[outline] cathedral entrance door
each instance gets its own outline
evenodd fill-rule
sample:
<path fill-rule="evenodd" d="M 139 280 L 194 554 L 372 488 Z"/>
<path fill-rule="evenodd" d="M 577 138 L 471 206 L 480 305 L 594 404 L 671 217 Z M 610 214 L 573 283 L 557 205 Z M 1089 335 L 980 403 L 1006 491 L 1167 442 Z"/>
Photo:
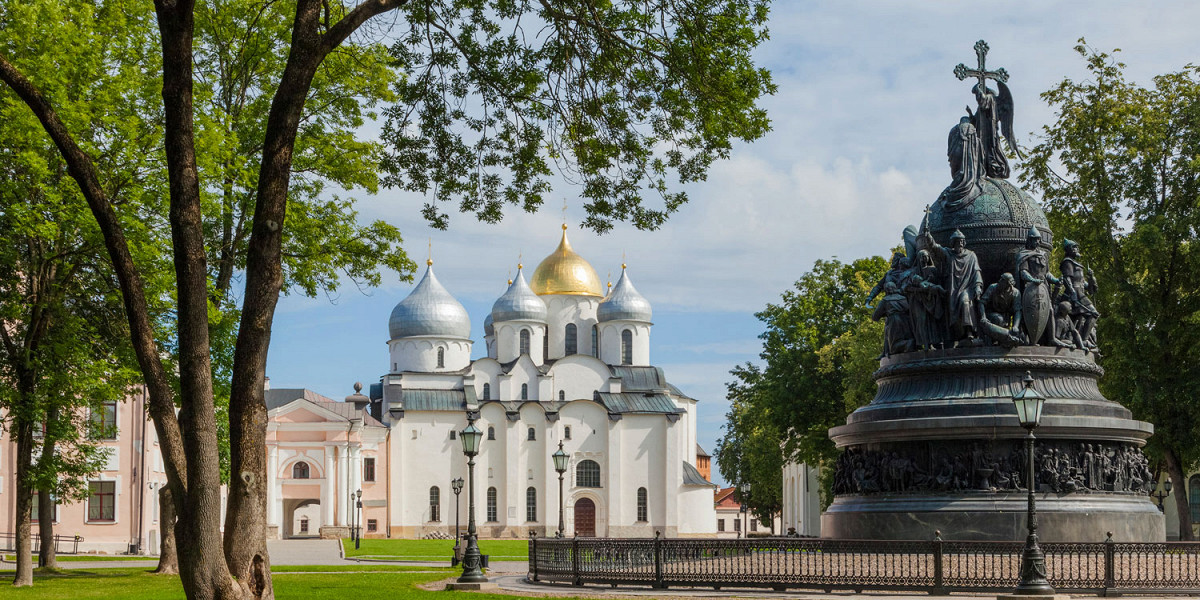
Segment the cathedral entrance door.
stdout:
<path fill-rule="evenodd" d="M 581 498 L 575 502 L 574 509 L 574 530 L 577 535 L 583 537 L 595 537 L 596 533 L 595 524 L 596 508 L 594 503 L 591 499 L 585 498 Z"/>

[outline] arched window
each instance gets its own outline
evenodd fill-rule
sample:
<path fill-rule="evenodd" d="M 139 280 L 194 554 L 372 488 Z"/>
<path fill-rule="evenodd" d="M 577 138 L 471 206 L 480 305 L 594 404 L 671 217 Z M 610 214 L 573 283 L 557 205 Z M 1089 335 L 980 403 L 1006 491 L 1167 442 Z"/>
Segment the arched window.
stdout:
<path fill-rule="evenodd" d="M 430 487 L 430 500 L 429 498 L 430 506 L 430 520 L 435 522 L 440 521 L 440 489 L 436 486 Z"/>
<path fill-rule="evenodd" d="M 543 335 L 543 362 L 546 362 L 548 359 L 548 352 L 549 348 L 548 339 L 548 335 Z"/>
<path fill-rule="evenodd" d="M 1200 522 L 1200 475 L 1194 475 L 1189 479 L 1188 492 L 1188 499 L 1193 523 Z"/>
<path fill-rule="evenodd" d="M 648 495 L 646 487 L 640 487 L 637 491 L 637 520 L 640 522 L 648 522 Z"/>
<path fill-rule="evenodd" d="M 437 348 L 437 368 L 445 368 L 445 348 Z"/>
<path fill-rule="evenodd" d="M 595 461 L 589 460 L 583 460 L 578 463 L 576 470 L 576 486 L 581 487 L 601 487 L 600 482 L 600 467 Z"/>
<path fill-rule="evenodd" d="M 301 461 L 294 464 L 292 471 L 292 479 L 310 479 L 310 467 L 308 463 L 303 461 Z"/>
<path fill-rule="evenodd" d="M 571 439 L 571 428 L 569 425 L 565 425 L 567 426 L 564 426 L 564 439 L 569 440 Z"/>
<path fill-rule="evenodd" d="M 595 357 L 599 357 L 599 333 L 597 325 L 593 325 L 591 329 L 591 354 Z"/>
<path fill-rule="evenodd" d="M 632 365 L 632 332 L 629 328 L 622 331 L 621 338 L 621 343 L 622 365 Z"/>
<path fill-rule="evenodd" d="M 565 327 L 565 355 L 572 355 L 577 353 L 577 326 L 573 323 L 568 323 Z"/>
<path fill-rule="evenodd" d="M 486 513 L 488 522 L 494 522 L 498 521 L 497 498 L 497 489 L 494 487 L 489 487 L 487 491 L 486 504 Z"/>
<path fill-rule="evenodd" d="M 528 487 L 526 493 L 526 503 L 527 505 L 526 520 L 530 522 L 537 522 L 537 492 L 535 487 Z"/>
<path fill-rule="evenodd" d="M 530 354 L 530 333 L 528 329 L 521 329 L 519 336 L 519 354 Z"/>
<path fill-rule="evenodd" d="M 521 387 L 521 400 L 528 400 L 528 383 L 523 383 Z"/>
<path fill-rule="evenodd" d="M 490 400 L 490 383 L 483 383 L 482 400 Z"/>
<path fill-rule="evenodd" d="M 558 396 L 559 401 L 565 401 L 565 392 L 564 390 L 560 390 Z"/>
<path fill-rule="evenodd" d="M 487 430 L 487 439 L 490 440 L 495 440 L 495 430 L 494 426 L 489 426 Z"/>
<path fill-rule="evenodd" d="M 536 431 L 534 427 L 529 427 L 527 431 L 527 441 L 536 441 Z"/>

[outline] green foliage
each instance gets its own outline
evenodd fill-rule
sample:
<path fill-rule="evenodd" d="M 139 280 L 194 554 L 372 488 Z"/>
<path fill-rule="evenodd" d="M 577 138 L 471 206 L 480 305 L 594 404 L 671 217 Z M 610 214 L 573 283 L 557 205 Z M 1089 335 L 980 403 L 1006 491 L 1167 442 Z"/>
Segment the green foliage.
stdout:
<path fill-rule="evenodd" d="M 1056 121 L 1044 128 L 1041 143 L 1031 151 L 1022 180 L 1042 194 L 1056 237 L 1080 242 L 1084 261 L 1094 270 L 1099 289 L 1094 301 L 1102 316 L 1098 330 L 1106 375 L 1100 382 L 1106 395 L 1132 409 L 1135 417 L 1156 424 L 1146 450 L 1154 457 L 1173 450 L 1184 465 L 1195 465 L 1200 456 L 1200 375 L 1194 367 L 1200 357 L 1200 199 L 1200 67 L 1189 66 L 1180 71 L 1155 77 L 1151 87 L 1143 87 L 1124 79 L 1124 65 L 1109 54 L 1090 49 L 1081 39 L 1076 49 L 1085 62 L 1090 76 L 1084 81 L 1065 80 L 1041 96 L 1056 110 Z"/>
<path fill-rule="evenodd" d="M 400 102 L 386 110 L 386 184 L 435 196 L 423 213 L 435 227 L 446 228 L 449 218 L 438 203 L 457 201 L 459 209 L 490 223 L 500 220 L 505 205 L 536 211 L 550 191 L 549 177 L 556 171 L 568 181 L 581 185 L 588 215 L 584 225 L 601 233 L 611 228 L 614 220 L 627 221 L 642 229 L 655 229 L 688 198 L 668 183 L 670 172 L 682 183 L 701 181 L 714 160 L 728 157 L 734 139 L 753 141 L 770 130 L 766 114 L 755 102 L 776 90 L 767 71 L 754 65 L 751 52 L 766 39 L 767 0 L 691 0 L 679 3 L 599 2 L 588 0 L 457 0 L 403 5 L 405 24 L 393 30 L 399 38 L 390 50 L 403 76 L 395 87 Z M 662 209 L 645 206 L 647 195 L 659 198 Z"/>
<path fill-rule="evenodd" d="M 760 517 L 778 509 L 782 501 L 781 469 L 788 460 L 821 466 L 836 457 L 837 451 L 828 437 L 828 428 L 843 424 L 848 413 L 870 401 L 874 394 L 873 374 L 882 344 L 882 326 L 870 321 L 871 310 L 863 306 L 870 290 L 886 271 L 889 263 L 882 257 L 871 257 L 844 264 L 837 260 L 820 260 L 782 298 L 781 304 L 770 304 L 756 315 L 766 326 L 761 357 L 765 367 L 747 363 L 731 371 L 736 380 L 728 384 L 728 397 L 731 403 L 723 438 L 718 441 L 715 454 L 722 475 L 733 485 L 750 484 L 749 503 Z"/>

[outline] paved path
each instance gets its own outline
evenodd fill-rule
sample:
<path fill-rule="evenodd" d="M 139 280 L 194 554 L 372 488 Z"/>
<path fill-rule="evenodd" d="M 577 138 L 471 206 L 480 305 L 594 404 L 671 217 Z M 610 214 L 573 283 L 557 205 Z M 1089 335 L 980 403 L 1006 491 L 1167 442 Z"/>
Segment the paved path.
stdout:
<path fill-rule="evenodd" d="M 267 545 L 272 565 L 341 565 L 354 564 L 342 557 L 340 540 L 304 539 L 293 539 L 289 540 L 268 540 Z"/>

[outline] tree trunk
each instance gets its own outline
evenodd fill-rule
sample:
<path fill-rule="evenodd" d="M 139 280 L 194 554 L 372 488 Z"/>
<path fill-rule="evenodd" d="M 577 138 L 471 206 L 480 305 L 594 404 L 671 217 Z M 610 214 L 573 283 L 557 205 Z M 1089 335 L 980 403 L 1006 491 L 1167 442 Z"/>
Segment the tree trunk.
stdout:
<path fill-rule="evenodd" d="M 159 562 L 154 572 L 158 574 L 179 574 L 179 569 L 175 538 L 175 529 L 177 517 L 174 501 L 169 485 L 159 488 L 158 499 L 160 507 L 159 512 L 160 535 Z"/>
<path fill-rule="evenodd" d="M 14 428 L 16 435 L 16 475 L 15 479 L 16 537 L 15 551 L 16 571 L 13 586 L 28 586 L 33 584 L 31 515 L 33 491 L 31 484 L 32 448 L 33 448 L 32 425 L 27 415 L 29 411 L 14 411 Z M 26 393 L 17 392 L 23 402 L 29 397 Z"/>
<path fill-rule="evenodd" d="M 1187 478 L 1178 457 L 1173 448 L 1166 448 L 1164 454 L 1169 476 L 1173 486 L 1173 495 L 1175 499 L 1179 523 L 1180 541 L 1189 541 L 1194 540 L 1187 486 Z"/>
<path fill-rule="evenodd" d="M 58 567 L 54 542 L 54 516 L 56 509 L 50 488 L 38 489 L 39 523 L 39 532 L 40 540 L 38 560 L 39 568 L 55 569 Z M 56 445 L 58 430 L 57 422 L 60 417 L 59 405 L 52 400 L 46 408 L 44 422 L 46 430 L 44 437 L 37 472 L 43 476 L 51 470 L 50 464 L 57 450 Z"/>

